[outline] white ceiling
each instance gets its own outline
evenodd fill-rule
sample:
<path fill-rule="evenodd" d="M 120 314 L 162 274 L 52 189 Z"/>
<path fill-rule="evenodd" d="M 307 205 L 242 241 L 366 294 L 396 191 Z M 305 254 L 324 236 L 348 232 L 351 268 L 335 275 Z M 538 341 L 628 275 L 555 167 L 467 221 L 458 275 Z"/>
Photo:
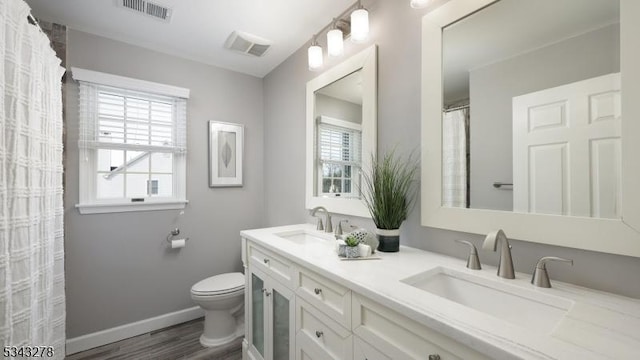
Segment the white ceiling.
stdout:
<path fill-rule="evenodd" d="M 469 71 L 484 66 L 516 56 L 538 48 L 588 32 L 619 21 L 619 1 L 615 0 L 502 0 L 465 19 L 446 28 L 444 32 L 443 53 L 445 88 L 445 98 L 453 101 L 468 97 Z"/>
<path fill-rule="evenodd" d="M 332 83 L 317 91 L 317 93 L 323 94 L 335 98 L 349 102 L 358 105 L 362 105 L 362 71 L 359 70 Z"/>
<path fill-rule="evenodd" d="M 115 0 L 25 0 L 33 9 L 32 13 L 38 18 L 66 25 L 71 28 L 189 59 L 256 76 L 263 77 L 308 41 L 318 31 L 355 2 L 351 0 L 159 0 L 155 2 L 173 9 L 171 21 L 166 23 L 117 6 Z M 264 56 L 259 58 L 241 54 L 225 49 L 223 45 L 230 33 L 235 30 L 246 32 L 272 41 L 273 45 Z"/>

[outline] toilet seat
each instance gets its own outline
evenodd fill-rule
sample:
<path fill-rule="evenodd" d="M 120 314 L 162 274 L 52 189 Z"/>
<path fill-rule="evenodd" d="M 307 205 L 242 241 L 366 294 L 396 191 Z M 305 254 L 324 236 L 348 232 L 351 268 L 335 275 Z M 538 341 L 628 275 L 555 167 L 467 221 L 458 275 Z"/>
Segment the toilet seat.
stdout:
<path fill-rule="evenodd" d="M 213 296 L 224 295 L 243 292 L 244 290 L 244 274 L 237 272 L 235 273 L 227 273 L 214 276 L 204 279 L 192 286 L 191 291 L 192 295 L 205 296 Z"/>

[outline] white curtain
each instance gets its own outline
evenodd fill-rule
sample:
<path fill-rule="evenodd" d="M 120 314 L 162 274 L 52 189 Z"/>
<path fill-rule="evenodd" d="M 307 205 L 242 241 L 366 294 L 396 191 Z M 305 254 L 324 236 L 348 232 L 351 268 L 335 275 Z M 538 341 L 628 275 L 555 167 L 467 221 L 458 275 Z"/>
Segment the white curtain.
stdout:
<path fill-rule="evenodd" d="M 460 109 L 443 113 L 443 144 L 442 195 L 443 206 L 452 207 L 466 207 L 467 191 L 467 168 L 466 149 L 467 145 L 466 126 L 467 109 Z"/>
<path fill-rule="evenodd" d="M 64 259 L 63 239 L 62 124 L 61 78 L 64 71 L 49 44 L 49 38 L 35 26 L 28 23 L 29 7 L 23 0 L 1 0 L 0 5 L 0 84 L 3 94 L 0 98 L 0 216 L 0 346 L 55 346 L 54 358 L 64 359 L 65 326 Z"/>

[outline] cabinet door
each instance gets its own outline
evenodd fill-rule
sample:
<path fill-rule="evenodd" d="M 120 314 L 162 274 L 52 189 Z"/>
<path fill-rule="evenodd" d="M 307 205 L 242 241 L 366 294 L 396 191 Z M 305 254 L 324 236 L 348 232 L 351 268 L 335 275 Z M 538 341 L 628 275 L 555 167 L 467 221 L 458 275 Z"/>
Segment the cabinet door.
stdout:
<path fill-rule="evenodd" d="M 295 301 L 294 292 L 257 269 L 250 269 L 249 314 L 250 323 L 248 327 L 247 337 L 249 342 L 248 352 L 251 358 L 271 360 L 286 360 L 293 359 L 295 352 L 294 340 L 295 332 Z"/>
<path fill-rule="evenodd" d="M 276 281 L 271 280 L 270 284 L 270 289 L 267 294 L 269 299 L 271 317 L 269 327 L 271 336 L 270 341 L 272 352 L 272 359 L 277 360 L 289 360 L 294 358 L 295 350 L 294 342 L 295 338 L 295 299 L 293 292 Z"/>
<path fill-rule="evenodd" d="M 266 359 L 265 355 L 266 335 L 265 326 L 268 321 L 267 316 L 266 298 L 265 294 L 267 290 L 265 280 L 265 276 L 256 271 L 250 271 L 249 276 L 249 281 L 250 285 L 248 293 L 249 299 L 249 307 L 247 316 L 250 318 L 250 324 L 247 336 L 249 340 L 249 351 L 255 358 Z"/>

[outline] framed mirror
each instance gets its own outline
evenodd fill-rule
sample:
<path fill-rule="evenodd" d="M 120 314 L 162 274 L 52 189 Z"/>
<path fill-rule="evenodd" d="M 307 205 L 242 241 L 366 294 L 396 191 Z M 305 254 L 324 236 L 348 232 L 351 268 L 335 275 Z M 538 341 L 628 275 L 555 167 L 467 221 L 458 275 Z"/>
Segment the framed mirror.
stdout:
<path fill-rule="evenodd" d="M 640 53 L 635 45 L 635 34 L 639 32 L 640 5 L 632 0 L 562 0 L 541 3 L 524 0 L 476 1 L 452 0 L 423 18 L 422 119 L 422 225 L 481 234 L 501 227 L 512 238 L 561 246 L 640 257 L 640 193 L 635 185 L 640 183 L 640 167 L 633 156 L 640 151 L 640 127 L 635 119 L 640 113 L 640 107 L 633 99 L 639 96 Z"/>
<path fill-rule="evenodd" d="M 306 83 L 306 208 L 311 209 L 317 206 L 324 206 L 329 212 L 364 217 L 371 217 L 363 202 L 360 191 L 362 178 L 361 169 L 369 167 L 371 154 L 376 154 L 377 128 L 377 47 L 372 45 Z"/>

